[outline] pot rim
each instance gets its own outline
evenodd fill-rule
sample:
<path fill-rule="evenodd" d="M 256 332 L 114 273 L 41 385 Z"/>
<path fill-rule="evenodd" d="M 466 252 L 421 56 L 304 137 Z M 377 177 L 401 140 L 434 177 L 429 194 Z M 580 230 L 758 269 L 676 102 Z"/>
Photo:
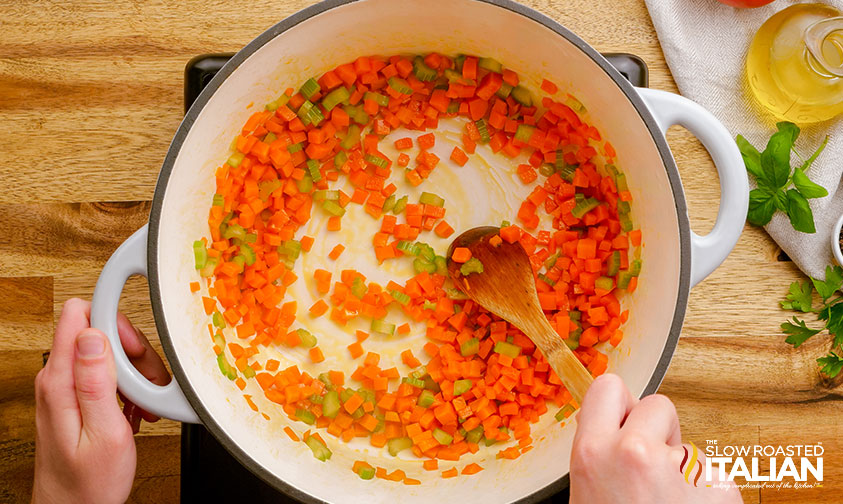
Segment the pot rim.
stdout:
<path fill-rule="evenodd" d="M 307 503 L 326 502 L 294 487 L 259 464 L 229 436 L 223 430 L 203 405 L 187 377 L 172 343 L 163 309 L 158 263 L 158 240 L 164 195 L 176 160 L 189 131 L 212 96 L 222 84 L 245 60 L 271 40 L 304 21 L 336 7 L 353 3 L 360 0 L 325 0 L 294 13 L 266 30 L 240 50 L 227 62 L 202 91 L 183 118 L 168 149 L 156 185 L 149 217 L 149 235 L 147 247 L 148 281 L 153 315 L 164 352 L 177 382 L 203 424 L 224 447 L 243 465 L 268 484 L 288 495 Z M 535 10 L 510 0 L 475 0 L 502 8 L 541 24 L 576 46 L 600 66 L 630 101 L 647 127 L 661 157 L 672 192 L 679 226 L 680 250 L 680 272 L 676 306 L 669 333 L 660 358 L 641 396 L 655 393 L 667 371 L 678 341 L 689 297 L 691 260 L 690 226 L 685 198 L 677 166 L 666 140 L 653 116 L 633 86 L 594 48 L 558 22 Z M 540 502 L 569 486 L 569 473 L 515 502 L 526 504 Z"/>

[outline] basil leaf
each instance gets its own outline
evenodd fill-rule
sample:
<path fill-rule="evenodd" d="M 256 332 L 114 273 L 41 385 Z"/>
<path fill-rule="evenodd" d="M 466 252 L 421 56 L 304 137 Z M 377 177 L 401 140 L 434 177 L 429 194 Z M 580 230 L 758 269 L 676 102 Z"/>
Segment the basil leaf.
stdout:
<path fill-rule="evenodd" d="M 829 139 L 828 135 L 827 135 L 818 149 L 813 153 L 809 159 L 805 161 L 801 167 L 802 171 L 806 171 L 823 151 L 827 144 Z"/>
<path fill-rule="evenodd" d="M 776 124 L 778 131 L 788 136 L 791 146 L 795 143 L 800 133 L 800 128 L 793 123 L 788 121 L 784 121 Z"/>
<path fill-rule="evenodd" d="M 787 195 L 785 191 L 781 189 L 776 189 L 773 200 L 774 198 L 775 205 L 777 209 L 783 212 L 787 212 L 788 206 L 788 202 Z"/>
<path fill-rule="evenodd" d="M 787 192 L 788 206 L 787 212 L 791 223 L 795 230 L 807 233 L 815 233 L 816 231 L 813 218 L 813 214 L 807 200 L 795 189 L 789 189 Z"/>
<path fill-rule="evenodd" d="M 824 197 L 828 195 L 828 191 L 823 187 L 811 181 L 801 168 L 796 168 L 793 173 L 792 180 L 797 190 L 807 199 Z"/>
<path fill-rule="evenodd" d="M 747 171 L 757 178 L 761 178 L 765 176 L 761 168 L 760 154 L 758 150 L 741 135 L 736 136 L 736 142 L 741 153 Z"/>
<path fill-rule="evenodd" d="M 754 189 L 750 191 L 749 200 L 749 205 L 747 219 L 752 225 L 763 226 L 770 222 L 772 216 L 776 210 L 775 198 L 767 192 L 761 189 Z"/>
<path fill-rule="evenodd" d="M 786 186 L 791 171 L 790 160 L 790 155 L 793 145 L 791 132 L 787 131 L 779 131 L 771 136 L 766 148 L 760 155 L 761 166 L 764 176 L 768 185 L 774 188 L 780 188 Z"/>

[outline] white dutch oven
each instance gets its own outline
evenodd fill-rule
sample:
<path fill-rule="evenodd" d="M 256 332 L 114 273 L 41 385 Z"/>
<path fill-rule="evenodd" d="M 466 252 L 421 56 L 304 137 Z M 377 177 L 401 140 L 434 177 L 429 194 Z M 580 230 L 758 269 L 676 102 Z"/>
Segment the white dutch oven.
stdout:
<path fill-rule="evenodd" d="M 308 502 L 502 502 L 539 500 L 566 486 L 574 424 L 559 428 L 549 414 L 533 428 L 535 448 L 515 461 L 495 460 L 495 450 L 484 450 L 460 462 L 477 461 L 486 469 L 475 476 L 442 480 L 437 473 L 422 473 L 419 461 L 397 460 L 362 443 L 346 445 L 326 436 L 334 455 L 329 464 L 316 461 L 304 444 L 288 441 L 281 428 L 289 423 L 274 405 L 260 402 L 260 390 L 250 389 L 270 422 L 251 411 L 238 390 L 217 370 L 201 302 L 186 286 L 198 278 L 192 260 L 191 241 L 207 234 L 207 214 L 214 187 L 213 170 L 227 158 L 230 141 L 253 110 L 248 105 L 271 102 L 280 91 L 362 55 L 406 53 L 465 53 L 491 56 L 519 73 L 535 91 L 546 76 L 586 105 L 589 119 L 616 148 L 619 167 L 626 172 L 633 198 L 633 218 L 645 235 L 640 288 L 623 302 L 632 312 L 621 347 L 610 352 L 610 372 L 619 374 L 637 397 L 654 392 L 662 381 L 678 339 L 690 288 L 711 273 L 726 257 L 740 236 L 748 205 L 747 179 L 739 153 L 728 131 L 706 110 L 682 97 L 654 90 L 635 89 L 589 45 L 551 19 L 508 0 L 329 0 L 301 11 L 270 28 L 232 58 L 195 101 L 178 130 L 164 162 L 154 196 L 149 225 L 136 232 L 113 255 L 102 272 L 93 299 L 92 324 L 106 332 L 115 350 L 119 388 L 129 399 L 150 412 L 184 422 L 201 422 L 247 467 L 280 490 Z M 513 163 L 482 148 L 465 169 L 454 169 L 443 162 L 425 185 L 449 200 L 449 221 L 458 231 L 513 218 L 526 189 L 514 182 Z M 147 275 L 158 332 L 176 379 L 163 388 L 146 381 L 130 364 L 117 338 L 116 309 L 124 281 L 132 274 Z M 721 179 L 721 200 L 717 223 L 706 237 L 691 232 L 682 185 L 663 133 L 673 124 L 683 125 L 696 135 L 711 154 Z M 374 220 L 348 214 L 344 220 L 346 250 L 336 270 L 352 265 L 378 280 L 387 274 L 405 278 L 399 270 L 384 272 L 369 264 Z M 329 367 L 349 366 L 344 353 L 351 336 L 330 322 L 304 320 L 319 336 Z M 421 478 L 423 485 L 410 487 L 381 480 L 363 481 L 350 470 L 351 461 L 361 458 Z M 308 278 L 338 239 L 321 237 L 313 251 L 297 263 L 300 278 Z M 389 360 L 396 349 L 411 347 L 420 355 L 421 335 L 397 342 L 367 342 Z M 303 312 L 315 299 L 305 280 L 292 292 Z M 448 159 L 450 135 L 439 132 L 440 158 Z M 318 211 L 305 231 L 325 236 Z M 277 351 L 283 362 L 306 361 L 301 353 Z M 402 187 L 399 193 L 416 194 L 412 188 Z M 432 242 L 443 250 L 446 242 Z"/>

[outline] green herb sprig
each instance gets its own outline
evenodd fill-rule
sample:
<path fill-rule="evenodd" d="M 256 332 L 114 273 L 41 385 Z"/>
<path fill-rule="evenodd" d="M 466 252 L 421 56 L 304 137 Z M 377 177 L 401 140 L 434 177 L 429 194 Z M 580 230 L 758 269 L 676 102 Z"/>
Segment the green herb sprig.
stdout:
<path fill-rule="evenodd" d="M 782 308 L 803 313 L 817 313 L 817 319 L 824 322 L 824 327 L 816 329 L 807 326 L 806 322 L 796 316 L 792 316 L 792 320 L 781 324 L 781 329 L 787 336 L 785 341 L 796 348 L 815 335 L 826 329 L 833 338 L 833 347 L 826 356 L 816 359 L 823 373 L 832 378 L 838 375 L 843 369 L 843 295 L 832 299 L 834 295 L 843 285 L 843 268 L 836 266 L 827 266 L 824 281 L 811 277 L 810 282 L 793 282 L 785 299 L 780 302 Z M 822 300 L 821 306 L 813 308 L 812 296 L 815 289 Z"/>
<path fill-rule="evenodd" d="M 747 220 L 754 225 L 763 226 L 769 223 L 776 210 L 787 214 L 794 229 L 806 233 L 816 233 L 813 215 L 807 199 L 825 197 L 828 193 L 825 188 L 811 181 L 805 173 L 827 145 L 828 136 L 810 157 L 795 168 L 791 167 L 791 152 L 795 152 L 794 145 L 801 130 L 792 122 L 781 122 L 777 124 L 778 131 L 771 136 L 764 151 L 760 152 L 742 136 L 738 135 L 736 140 L 748 172 L 754 176 L 758 188 L 751 190 Z"/>

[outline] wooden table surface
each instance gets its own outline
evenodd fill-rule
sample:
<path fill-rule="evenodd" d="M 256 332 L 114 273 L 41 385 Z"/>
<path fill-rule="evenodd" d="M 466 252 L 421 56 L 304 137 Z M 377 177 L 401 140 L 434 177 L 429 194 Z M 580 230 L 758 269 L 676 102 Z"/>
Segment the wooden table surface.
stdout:
<path fill-rule="evenodd" d="M 51 2 L 22 0 L 0 4 L 0 138 L 0 172 L 8 187 L 0 193 L 0 410 L 0 502 L 26 501 L 31 488 L 34 447 L 33 376 L 41 368 L 62 303 L 72 296 L 90 298 L 100 270 L 113 250 L 146 220 L 159 168 L 182 115 L 183 67 L 192 56 L 203 53 L 235 51 L 277 21 L 313 2 L 301 0 L 249 3 L 202 0 L 176 2 L 98 1 Z M 824 443 L 825 451 L 825 487 L 798 491 L 744 491 L 745 502 L 838 502 L 843 483 L 840 431 L 843 422 L 840 380 L 830 384 L 821 379 L 812 360 L 826 352 L 830 341 L 819 337 L 795 351 L 785 344 L 777 327 L 787 315 L 777 307 L 790 282 L 802 277 L 793 263 L 776 260 L 780 250 L 762 230 L 748 226 L 732 254 L 717 271 L 693 290 L 682 337 L 661 391 L 674 401 L 681 417 L 684 438 L 702 446 L 710 438 L 722 444 Z M 676 92 L 643 0 L 524 0 L 526 4 L 561 22 L 601 51 L 625 51 L 641 55 L 650 67 L 650 87 Z M 179 493 L 179 424 L 163 421 L 145 426 L 137 439 L 139 462 L 132 502 L 174 502 Z M 690 135 L 677 127 L 668 134 L 685 186 L 694 231 L 707 232 L 715 220 L 720 185 L 707 154 Z M 130 280 L 120 306 L 145 333 L 155 335 L 145 279 Z"/>

